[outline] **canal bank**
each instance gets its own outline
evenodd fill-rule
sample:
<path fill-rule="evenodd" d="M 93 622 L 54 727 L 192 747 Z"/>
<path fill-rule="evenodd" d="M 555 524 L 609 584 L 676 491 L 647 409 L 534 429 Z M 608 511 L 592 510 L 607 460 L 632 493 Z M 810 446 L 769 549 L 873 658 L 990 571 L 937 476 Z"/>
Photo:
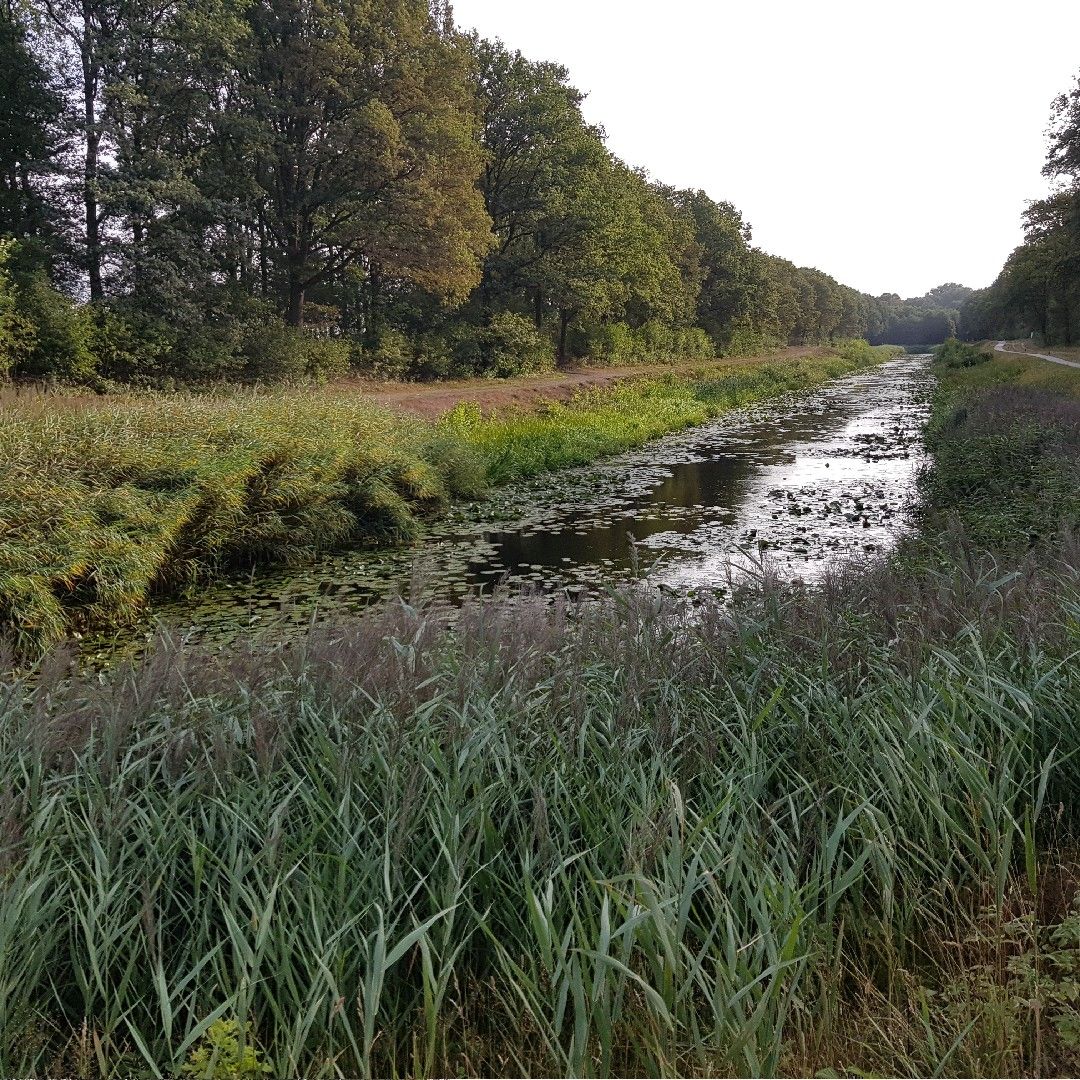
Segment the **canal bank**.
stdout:
<path fill-rule="evenodd" d="M 637 577 L 681 594 L 725 588 L 731 568 L 763 557 L 783 576 L 813 579 L 834 561 L 888 551 L 910 522 L 931 382 L 929 356 L 902 356 L 808 391 L 745 408 L 595 464 L 545 475 L 496 491 L 489 500 L 456 504 L 445 517 L 429 525 L 421 542 L 410 548 L 342 551 L 295 570 L 223 583 L 206 589 L 197 601 L 157 604 L 136 637 L 143 639 L 158 622 L 193 640 L 224 644 L 239 637 L 302 633 L 309 625 L 397 596 L 458 602 L 464 597 L 527 590 L 583 596 Z M 106 653 L 113 644 L 97 638 L 90 650 Z"/>

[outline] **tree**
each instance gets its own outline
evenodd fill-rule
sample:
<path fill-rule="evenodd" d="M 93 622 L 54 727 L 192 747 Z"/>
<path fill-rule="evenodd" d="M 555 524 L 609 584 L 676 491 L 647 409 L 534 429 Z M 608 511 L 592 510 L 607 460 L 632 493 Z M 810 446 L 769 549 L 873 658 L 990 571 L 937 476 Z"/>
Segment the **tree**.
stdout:
<path fill-rule="evenodd" d="M 54 215 L 49 194 L 43 184 L 53 171 L 53 158 L 57 151 L 63 102 L 44 66 L 31 52 L 19 11 L 9 1 L 0 5 L 0 236 L 41 239 L 56 232 L 50 220 Z"/>
<path fill-rule="evenodd" d="M 102 115 L 105 61 L 115 30 L 123 24 L 123 0 L 44 0 L 45 12 L 62 45 L 73 52 L 77 74 L 68 81 L 77 88 L 76 126 L 82 146 L 79 186 L 84 213 L 82 263 L 86 270 L 90 297 L 93 302 L 104 298 L 103 266 L 104 262 L 103 225 L 99 204 L 102 167 Z"/>
<path fill-rule="evenodd" d="M 1066 177 L 1076 181 L 1080 178 L 1080 75 L 1073 86 L 1054 100 L 1052 107 L 1048 150 L 1042 173 L 1049 179 Z"/>
<path fill-rule="evenodd" d="M 401 277 L 456 302 L 463 300 L 480 278 L 480 260 L 490 245 L 490 227 L 476 183 L 483 165 L 467 83 L 467 55 L 444 14 L 423 0 L 254 0 L 248 11 L 251 39 L 241 106 L 254 117 L 252 169 L 271 250 L 270 257 L 281 281 L 282 307 L 289 324 L 302 325 L 307 291 L 359 265 L 373 293 L 385 276 Z"/>
<path fill-rule="evenodd" d="M 723 344 L 735 326 L 748 317 L 751 306 L 751 295 L 755 285 L 750 247 L 751 233 L 738 210 L 729 202 L 718 202 L 700 190 L 670 191 L 669 196 L 674 204 L 692 223 L 693 237 L 700 251 L 701 282 L 697 298 L 697 322 L 717 344 Z"/>

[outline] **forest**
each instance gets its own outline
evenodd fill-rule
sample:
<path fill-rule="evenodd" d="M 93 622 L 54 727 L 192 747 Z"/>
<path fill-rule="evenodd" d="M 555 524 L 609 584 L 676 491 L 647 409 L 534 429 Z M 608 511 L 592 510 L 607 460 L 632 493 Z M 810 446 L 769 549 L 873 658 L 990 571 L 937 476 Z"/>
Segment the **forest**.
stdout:
<path fill-rule="evenodd" d="M 1049 144 L 1042 174 L 1055 185 L 1047 197 L 1030 202 L 1023 215 L 1025 241 L 1011 253 L 994 284 L 969 296 L 962 308 L 962 335 L 969 340 L 1038 337 L 1045 345 L 1072 345 L 1080 343 L 1080 77 L 1073 86 L 1054 100 L 1050 119 Z"/>
<path fill-rule="evenodd" d="M 532 61 L 502 44 L 459 32 L 447 4 L 425 0 L 254 0 L 3 0 L 0 23 L 0 375 L 97 386 L 320 379 L 354 369 L 385 379 L 518 374 L 582 359 L 609 364 L 756 353 L 777 346 L 855 337 L 914 346 L 940 342 L 954 332 L 968 289 L 949 283 L 920 298 L 872 297 L 757 248 L 740 210 L 699 190 L 675 190 L 617 159 L 582 113 L 583 96 L 558 63 Z"/>

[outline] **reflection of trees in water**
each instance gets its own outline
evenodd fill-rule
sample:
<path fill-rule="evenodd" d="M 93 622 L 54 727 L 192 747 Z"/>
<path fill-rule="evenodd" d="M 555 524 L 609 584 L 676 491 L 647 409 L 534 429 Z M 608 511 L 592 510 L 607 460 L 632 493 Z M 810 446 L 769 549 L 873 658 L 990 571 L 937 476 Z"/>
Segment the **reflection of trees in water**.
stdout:
<path fill-rule="evenodd" d="M 497 562 L 475 562 L 470 567 L 469 579 L 480 581 L 490 577 L 482 572 L 497 565 L 512 571 L 533 565 L 558 568 L 571 564 L 598 563 L 606 559 L 618 566 L 627 567 L 632 561 L 631 536 L 638 542 L 660 533 L 692 534 L 702 525 L 698 515 L 665 514 L 665 507 L 687 508 L 702 505 L 714 509 L 735 510 L 745 493 L 754 466 L 743 457 L 729 456 L 677 464 L 672 470 L 672 474 L 639 500 L 630 513 L 599 526 L 587 524 L 587 515 L 567 516 L 562 522 L 562 532 L 539 531 L 528 535 L 518 532 L 495 534 L 488 538 L 500 549 Z M 575 527 L 585 531 L 585 535 L 577 535 Z"/>

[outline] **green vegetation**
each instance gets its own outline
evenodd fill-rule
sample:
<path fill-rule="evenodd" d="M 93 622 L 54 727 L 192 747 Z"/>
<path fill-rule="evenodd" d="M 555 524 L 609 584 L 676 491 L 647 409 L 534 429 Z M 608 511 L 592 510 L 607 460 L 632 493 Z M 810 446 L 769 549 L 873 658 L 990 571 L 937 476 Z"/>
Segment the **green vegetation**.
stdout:
<path fill-rule="evenodd" d="M 953 369 L 948 372 L 947 383 L 953 394 L 965 394 L 993 387 L 1012 386 L 1023 391 L 1042 391 L 1059 396 L 1080 396 L 1080 370 L 1057 365 L 1020 354 L 993 350 L 989 342 L 970 347 L 976 354 L 987 357 L 976 365 L 963 365 L 963 369 Z"/>
<path fill-rule="evenodd" d="M 263 394 L 153 395 L 66 399 L 48 395 L 14 395 L 4 408 L 0 449 L 0 626 L 15 632 L 21 652 L 54 643 L 74 629 L 130 624 L 152 594 L 188 590 L 224 570 L 298 561 L 345 543 L 398 543 L 415 537 L 422 521 L 453 497 L 478 494 L 488 485 L 589 461 L 715 416 L 735 406 L 814 385 L 882 358 L 889 352 L 852 341 L 821 357 L 769 363 L 705 365 L 698 372 L 632 380 L 535 413 L 510 413 L 486 418 L 463 406 L 435 426 L 372 408 L 358 392 L 283 391 Z"/>
<path fill-rule="evenodd" d="M 351 365 L 374 375 L 413 378 L 515 374 L 577 359 L 616 363 L 759 354 L 781 344 L 818 344 L 852 336 L 907 344 L 945 340 L 965 289 L 949 284 L 915 300 L 861 294 L 827 275 L 760 251 L 738 209 L 699 190 L 667 187 L 617 159 L 581 113 L 582 96 L 559 64 L 532 61 L 500 44 L 458 32 L 442 0 L 330 0 L 308 7 L 289 0 L 175 0 L 164 7 L 131 0 L 26 0 L 0 10 L 0 377 L 148 386 L 326 378 Z"/>
<path fill-rule="evenodd" d="M 264 1063 L 276 1075 L 1067 1075 L 1078 1065 L 1076 791 L 1080 778 L 1080 576 L 1074 496 L 1054 480 L 1055 469 L 1074 468 L 1079 403 L 988 379 L 994 360 L 971 367 L 942 364 L 923 532 L 894 562 L 840 570 L 817 589 L 763 582 L 737 589 L 729 605 L 702 597 L 693 611 L 642 589 L 614 595 L 608 604 L 561 607 L 536 598 L 473 604 L 448 628 L 443 613 L 399 605 L 361 619 L 313 628 L 302 644 L 212 653 L 164 641 L 150 658 L 101 678 L 75 678 L 61 655 L 0 698 L 0 866 L 0 1070 L 15 1075 L 209 1074 L 252 1074 Z M 1060 525 L 1033 538 L 1025 532 L 1034 516 Z"/>
<path fill-rule="evenodd" d="M 950 369 L 973 367 L 990 361 L 992 357 L 991 352 L 962 342 L 954 337 L 945 342 L 934 351 L 935 359 L 938 364 Z"/>
<path fill-rule="evenodd" d="M 1025 242 L 1013 251 L 993 285 L 974 294 L 962 307 L 963 335 L 969 339 L 992 338 L 1023 339 L 1034 333 L 1047 345 L 1080 344 L 1080 77 L 1072 88 L 1054 101 L 1051 118 L 1048 151 L 1042 174 L 1056 185 L 1050 196 L 1032 202 L 1024 213 Z"/>
<path fill-rule="evenodd" d="M 927 437 L 936 465 L 926 484 L 931 505 L 949 508 L 975 546 L 1018 557 L 1032 548 L 1051 548 L 1080 530 L 1080 372 L 1035 360 L 992 353 L 959 343 L 949 343 L 936 356 L 942 387 Z"/>

